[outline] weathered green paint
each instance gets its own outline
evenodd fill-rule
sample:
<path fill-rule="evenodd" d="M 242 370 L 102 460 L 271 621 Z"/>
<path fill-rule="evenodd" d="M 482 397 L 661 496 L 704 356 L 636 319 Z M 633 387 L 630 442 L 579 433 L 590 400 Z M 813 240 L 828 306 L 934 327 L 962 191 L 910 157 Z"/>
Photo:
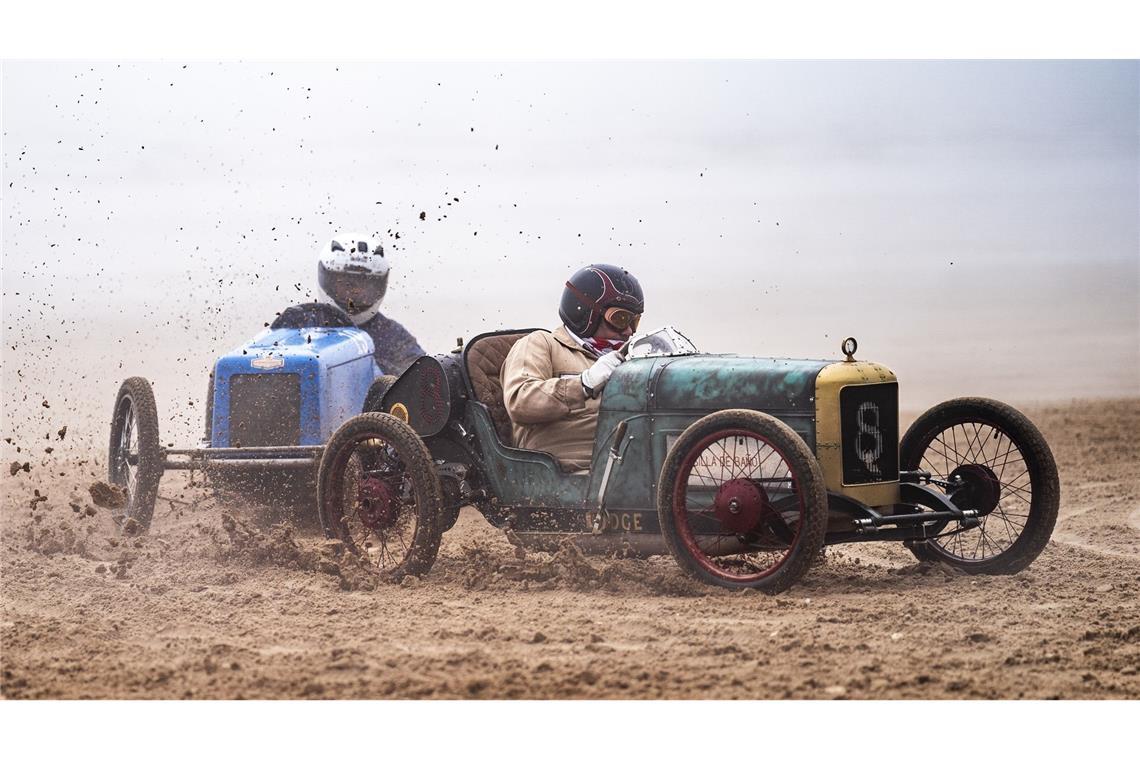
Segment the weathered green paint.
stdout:
<path fill-rule="evenodd" d="M 589 476 L 564 473 L 548 453 L 504 447 L 499 441 L 489 415 L 483 406 L 468 403 L 465 423 L 479 440 L 485 464 L 484 472 L 501 505 L 516 506 L 581 507 L 585 501 Z"/>
<path fill-rule="evenodd" d="M 670 411 L 693 409 L 712 411 L 733 408 L 757 409 L 771 412 L 808 410 L 812 408 L 815 379 L 821 369 L 834 362 L 824 361 L 744 357 L 729 355 L 697 355 L 656 360 L 664 365 L 649 393 L 649 408 Z"/>
<path fill-rule="evenodd" d="M 814 392 L 816 375 L 832 361 L 781 359 L 702 354 L 690 356 L 635 359 L 621 365 L 608 382 L 602 399 L 592 471 L 599 472 L 604 468 L 614 428 L 624 418 L 628 423 L 628 446 L 608 485 L 607 506 L 616 509 L 655 509 L 657 479 L 673 439 L 701 417 L 723 409 L 751 409 L 771 414 L 785 422 L 813 448 L 815 443 Z"/>
<path fill-rule="evenodd" d="M 544 507 L 552 510 L 596 508 L 598 491 L 617 423 L 627 420 L 627 440 L 621 462 L 616 464 L 608 486 L 607 505 L 610 509 L 653 510 L 656 503 L 656 481 L 673 438 L 695 421 L 716 410 L 737 408 L 763 411 L 784 420 L 814 448 L 814 386 L 816 374 L 831 362 L 714 355 L 631 359 L 619 367 L 608 382 L 602 398 L 593 462 L 589 476 L 564 474 L 549 455 L 504 447 L 497 439 L 489 417 L 483 409 L 470 404 L 466 424 L 478 435 L 487 464 L 487 476 L 502 506 Z"/>

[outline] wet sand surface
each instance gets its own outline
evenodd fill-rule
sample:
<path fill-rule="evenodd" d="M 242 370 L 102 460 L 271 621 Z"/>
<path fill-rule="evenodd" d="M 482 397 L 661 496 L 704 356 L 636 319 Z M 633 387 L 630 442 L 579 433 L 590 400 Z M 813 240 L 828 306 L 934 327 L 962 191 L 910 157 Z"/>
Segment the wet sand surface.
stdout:
<path fill-rule="evenodd" d="M 1140 399 L 1023 406 L 1045 435 L 1057 460 L 1063 490 L 1060 517 L 1050 545 L 1026 571 L 1012 576 L 970 576 L 917 562 L 901 544 L 832 546 L 803 582 L 778 597 L 708 587 L 684 577 L 669 556 L 641 560 L 583 557 L 568 546 L 557 554 L 519 554 L 470 507 L 444 539 L 438 562 L 424 579 L 381 586 L 332 549 L 312 524 L 284 529 L 260 509 L 220 504 L 179 472 L 164 476 L 152 531 L 138 538 L 118 536 L 105 509 L 93 505 L 88 487 L 103 476 L 103 451 L 60 459 L 38 452 L 30 469 L 2 475 L 2 693 L 5 698 L 871 698 L 1025 698 L 1112 699 L 1140 697 Z M 6 443 L 7 460 L 26 461 Z"/>

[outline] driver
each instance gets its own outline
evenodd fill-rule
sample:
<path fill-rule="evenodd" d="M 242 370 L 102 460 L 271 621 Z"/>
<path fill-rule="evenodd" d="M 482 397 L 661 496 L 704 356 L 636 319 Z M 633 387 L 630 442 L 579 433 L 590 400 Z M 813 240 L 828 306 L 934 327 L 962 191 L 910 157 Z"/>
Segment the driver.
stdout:
<path fill-rule="evenodd" d="M 331 241 L 318 250 L 318 283 L 323 296 L 347 313 L 353 324 L 369 334 L 375 346 L 375 359 L 382 372 L 399 376 L 414 361 L 425 353 L 417 341 L 402 325 L 380 313 L 379 307 L 386 292 L 390 267 L 380 242 L 373 237 L 360 233 L 343 232 L 334 236 Z"/>
<path fill-rule="evenodd" d="M 550 452 L 565 470 L 587 470 L 591 463 L 601 392 L 614 370 L 625 359 L 621 349 L 636 329 L 645 305 L 642 290 L 635 276 L 620 267 L 603 264 L 580 268 L 565 284 L 558 315 L 564 325 L 551 332 L 535 331 L 515 342 L 502 367 L 501 374 L 506 410 L 512 422 L 513 446 Z"/>

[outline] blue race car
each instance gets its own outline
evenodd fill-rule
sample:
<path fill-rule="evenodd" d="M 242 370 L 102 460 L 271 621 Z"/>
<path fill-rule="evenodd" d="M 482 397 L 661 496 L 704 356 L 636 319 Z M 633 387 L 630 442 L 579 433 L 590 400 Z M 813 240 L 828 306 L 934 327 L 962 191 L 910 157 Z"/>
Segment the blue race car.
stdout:
<path fill-rule="evenodd" d="M 123 489 L 125 501 L 114 517 L 122 525 L 133 519 L 132 530 L 145 530 L 151 522 L 160 479 L 165 470 L 202 470 L 217 485 L 233 490 L 257 488 L 272 493 L 287 493 L 315 505 L 315 477 L 324 443 L 345 420 L 375 406 L 395 377 L 384 375 L 374 358 L 374 342 L 367 332 L 354 326 L 342 311 L 326 304 L 308 304 L 287 309 L 266 330 L 217 360 L 209 382 L 205 435 L 199 447 L 190 449 L 163 448 L 160 442 L 157 410 L 150 383 L 142 376 L 125 379 L 116 397 L 112 419 L 108 462 L 109 482 Z"/>

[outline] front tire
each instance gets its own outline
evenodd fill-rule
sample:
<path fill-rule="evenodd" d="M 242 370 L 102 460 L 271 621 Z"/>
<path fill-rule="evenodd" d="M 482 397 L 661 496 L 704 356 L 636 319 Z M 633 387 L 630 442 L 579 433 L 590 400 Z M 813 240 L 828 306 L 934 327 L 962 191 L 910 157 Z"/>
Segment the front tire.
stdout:
<path fill-rule="evenodd" d="M 827 495 L 821 466 L 802 438 L 786 424 L 769 415 L 749 410 L 726 410 L 708 415 L 686 428 L 668 454 L 658 481 L 658 514 L 665 542 L 683 570 L 705 582 L 730 588 L 752 588 L 771 593 L 782 592 L 799 580 L 822 550 L 827 523 Z"/>
<path fill-rule="evenodd" d="M 985 398 L 961 398 L 945 402 L 928 410 L 911 425 L 900 443 L 900 468 L 904 470 L 925 470 L 943 481 L 958 475 L 965 486 L 947 493 L 960 509 L 978 509 L 981 525 L 961 532 L 953 523 L 944 526 L 941 534 L 909 546 L 919 560 L 941 562 L 974 574 L 1011 574 L 1023 570 L 1042 552 L 1050 538 L 1059 512 L 1060 488 L 1055 460 L 1043 436 L 1028 418 L 1007 404 Z"/>
<path fill-rule="evenodd" d="M 112 508 L 112 518 L 119 528 L 129 533 L 142 532 L 148 529 L 152 520 L 159 482 L 163 473 L 163 459 L 159 435 L 156 404 L 151 386 L 144 377 L 131 377 L 123 382 L 116 397 L 111 424 L 108 460 L 108 479 L 110 483 L 122 489 L 125 497 L 123 505 Z"/>
<path fill-rule="evenodd" d="M 408 575 L 418 576 L 428 572 L 434 563 L 440 544 L 441 487 L 430 454 L 417 434 L 407 425 L 389 414 L 366 413 L 350 418 L 333 435 L 325 446 L 318 474 L 319 515 L 327 537 L 341 540 L 349 550 L 364 558 L 382 574 L 394 581 Z"/>

